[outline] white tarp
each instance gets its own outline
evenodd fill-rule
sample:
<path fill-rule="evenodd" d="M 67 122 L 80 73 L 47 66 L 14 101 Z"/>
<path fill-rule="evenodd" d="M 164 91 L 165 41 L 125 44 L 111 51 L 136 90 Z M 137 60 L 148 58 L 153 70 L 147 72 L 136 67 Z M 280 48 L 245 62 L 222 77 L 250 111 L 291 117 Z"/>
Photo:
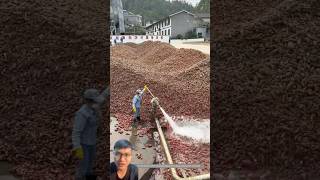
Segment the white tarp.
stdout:
<path fill-rule="evenodd" d="M 159 41 L 167 43 L 169 43 L 169 36 L 153 35 L 154 36 L 150 35 L 112 35 L 110 38 L 110 40 L 113 46 L 115 39 L 117 43 L 121 43 L 121 36 L 123 39 L 123 43 L 127 43 L 129 42 L 138 44 L 147 41 Z"/>

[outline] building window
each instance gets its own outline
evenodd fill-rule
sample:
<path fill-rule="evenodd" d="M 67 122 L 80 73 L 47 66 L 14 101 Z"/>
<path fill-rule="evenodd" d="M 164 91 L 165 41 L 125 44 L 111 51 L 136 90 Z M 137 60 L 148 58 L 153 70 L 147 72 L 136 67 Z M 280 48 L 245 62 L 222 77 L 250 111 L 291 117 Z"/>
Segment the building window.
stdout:
<path fill-rule="evenodd" d="M 170 29 L 168 29 L 168 35 L 170 35 Z"/>

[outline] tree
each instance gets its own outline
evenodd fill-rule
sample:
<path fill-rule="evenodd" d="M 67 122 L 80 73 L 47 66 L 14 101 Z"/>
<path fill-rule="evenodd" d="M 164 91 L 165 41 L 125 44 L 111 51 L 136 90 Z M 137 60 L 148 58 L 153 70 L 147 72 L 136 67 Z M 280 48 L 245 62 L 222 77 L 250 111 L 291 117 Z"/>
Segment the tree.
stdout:
<path fill-rule="evenodd" d="M 210 0 L 201 0 L 197 5 L 195 8 L 195 12 L 200 13 L 210 13 Z"/>
<path fill-rule="evenodd" d="M 144 22 L 152 20 L 152 21 L 156 21 L 166 17 L 167 16 L 174 13 L 182 10 L 186 10 L 192 12 L 194 10 L 193 6 L 185 2 L 176 0 L 171 2 L 170 1 L 162 0 L 122 0 L 123 6 L 124 9 L 129 11 L 135 14 L 138 14 L 142 16 Z"/>
<path fill-rule="evenodd" d="M 127 27 L 126 30 L 126 34 L 129 35 L 145 35 L 146 32 L 144 28 L 140 26 L 133 26 L 131 27 Z"/>

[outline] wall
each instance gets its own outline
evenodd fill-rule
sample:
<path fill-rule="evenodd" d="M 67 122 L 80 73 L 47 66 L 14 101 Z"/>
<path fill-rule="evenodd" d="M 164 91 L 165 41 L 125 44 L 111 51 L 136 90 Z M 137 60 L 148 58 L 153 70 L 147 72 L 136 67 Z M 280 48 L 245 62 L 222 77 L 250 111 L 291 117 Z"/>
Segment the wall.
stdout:
<path fill-rule="evenodd" d="M 179 33 L 180 34 L 184 36 L 186 32 L 193 30 L 196 26 L 197 28 L 198 23 L 192 15 L 185 13 L 182 13 L 175 15 L 171 17 L 172 31 L 172 37 L 176 37 Z"/>
<path fill-rule="evenodd" d="M 137 35 L 127 35 L 119 36 L 121 35 L 115 36 L 117 35 L 110 37 L 111 42 L 112 46 L 114 43 L 114 39 L 118 40 L 117 41 L 117 43 L 119 43 L 121 42 L 120 37 L 124 37 L 123 43 L 127 43 L 129 42 L 138 44 L 147 41 L 159 41 L 169 43 L 169 36 L 155 36 Z"/>
<path fill-rule="evenodd" d="M 161 37 L 161 33 L 162 31 L 170 29 L 170 33 L 171 31 L 171 20 L 169 18 L 165 18 L 167 19 L 164 19 L 158 22 L 147 28 L 147 31 L 151 31 L 149 30 L 153 31 L 155 26 L 156 28 L 157 26 L 156 31 L 153 32 L 153 35 L 157 35 L 158 32 Z M 166 24 L 169 20 L 169 24 L 166 25 Z M 158 26 L 160 28 L 160 32 L 158 28 Z M 163 34 L 163 36 L 167 36 L 165 35 Z M 163 27 L 162 25 L 163 22 Z"/>

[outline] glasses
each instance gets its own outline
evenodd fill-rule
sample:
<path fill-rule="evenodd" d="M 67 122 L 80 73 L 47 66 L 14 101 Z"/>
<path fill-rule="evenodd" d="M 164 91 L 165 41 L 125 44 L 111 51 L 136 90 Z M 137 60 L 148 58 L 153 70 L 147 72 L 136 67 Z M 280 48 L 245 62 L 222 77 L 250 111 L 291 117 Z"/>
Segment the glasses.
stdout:
<path fill-rule="evenodd" d="M 132 154 L 126 153 L 123 154 L 119 152 L 115 152 L 115 155 L 114 153 L 116 160 L 120 160 L 122 156 L 123 157 L 126 159 L 127 159 L 132 156 L 130 155 Z"/>

